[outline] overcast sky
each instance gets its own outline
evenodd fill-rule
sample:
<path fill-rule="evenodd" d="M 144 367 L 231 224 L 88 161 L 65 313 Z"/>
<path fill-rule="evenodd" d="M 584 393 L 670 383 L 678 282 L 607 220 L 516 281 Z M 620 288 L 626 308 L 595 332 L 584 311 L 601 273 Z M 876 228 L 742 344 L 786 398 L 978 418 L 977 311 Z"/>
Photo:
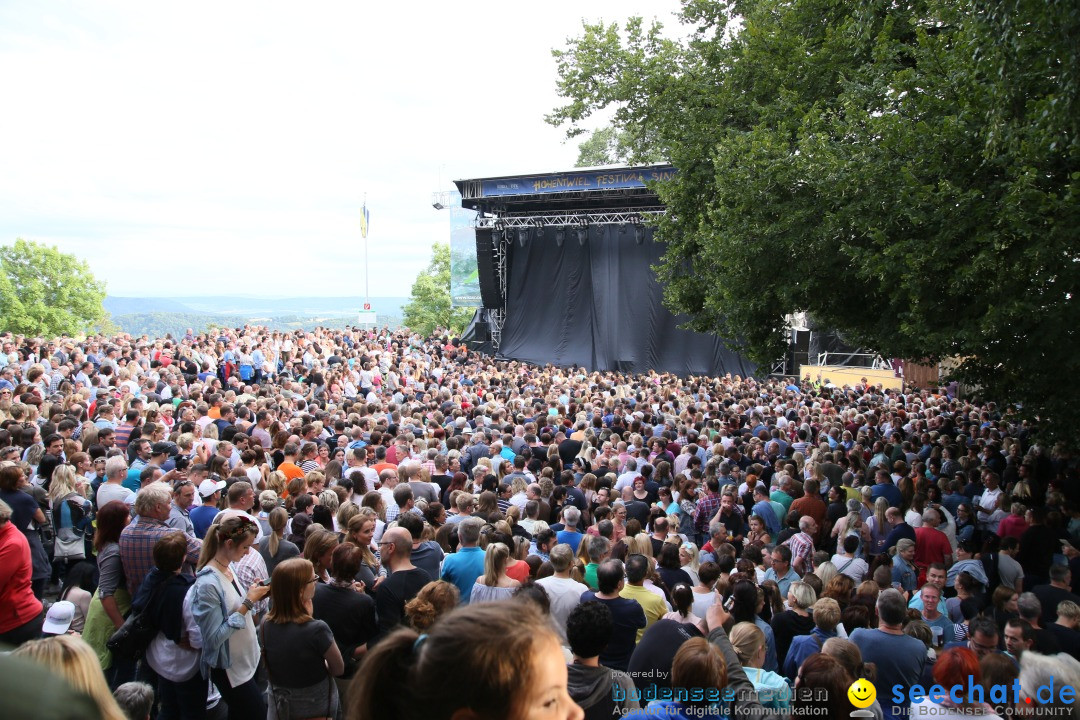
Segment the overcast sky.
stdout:
<path fill-rule="evenodd" d="M 546 0 L 540 3 L 492 2 L 309 3 L 1 2 L 0 13 L 0 243 L 9 244 L 17 237 L 52 244 L 86 259 L 112 295 L 363 295 L 364 264 L 358 216 L 365 194 L 372 219 L 369 244 L 371 296 L 403 296 L 429 260 L 431 243 L 449 239 L 448 216 L 431 208 L 433 190 L 450 189 L 452 179 L 567 169 L 576 159 L 577 147 L 542 119 L 557 103 L 555 63 L 549 52 L 580 32 L 582 20 L 621 20 L 638 13 L 674 25 L 675 0 Z"/>

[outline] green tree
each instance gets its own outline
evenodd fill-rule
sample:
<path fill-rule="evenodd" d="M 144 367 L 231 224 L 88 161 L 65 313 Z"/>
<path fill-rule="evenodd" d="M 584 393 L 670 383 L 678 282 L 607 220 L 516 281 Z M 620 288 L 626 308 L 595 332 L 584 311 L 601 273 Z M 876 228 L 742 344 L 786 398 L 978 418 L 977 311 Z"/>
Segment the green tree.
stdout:
<path fill-rule="evenodd" d="M 579 143 L 579 153 L 576 163 L 576 167 L 591 167 L 626 163 L 626 150 L 621 144 L 616 130 L 612 127 L 608 126 L 593 131 L 586 140 Z"/>
<path fill-rule="evenodd" d="M 0 248 L 0 312 L 5 330 L 31 336 L 78 335 L 107 318 L 103 303 L 106 292 L 104 283 L 94 278 L 86 262 L 52 247 L 17 238 L 13 245 Z"/>
<path fill-rule="evenodd" d="M 987 397 L 1014 405 L 1023 418 L 1039 421 L 1043 435 L 1076 443 L 1080 409 L 1059 383 L 1080 369 L 1078 290 L 1080 286 L 1080 6 L 1073 0 L 900 0 L 896 2 L 836 3 L 831 0 L 685 0 L 680 18 L 689 28 L 686 40 L 674 41 L 635 18 L 624 27 L 591 24 L 563 50 L 556 50 L 560 90 L 568 101 L 547 118 L 577 133 L 584 118 L 613 109 L 613 125 L 628 144 L 631 161 L 659 152 L 679 169 L 676 179 L 657 188 L 669 211 L 658 223 L 656 237 L 667 245 L 659 272 L 670 308 L 688 315 L 690 328 L 741 340 L 743 350 L 763 365 L 781 354 L 785 341 L 784 314 L 801 310 L 884 356 L 917 359 L 963 358 L 956 375 L 981 387 Z"/>
<path fill-rule="evenodd" d="M 454 334 L 460 333 L 465 327 L 471 317 L 472 312 L 468 309 L 451 307 L 450 286 L 450 249 L 447 243 L 435 243 L 432 247 L 432 258 L 428 267 L 418 275 L 412 286 L 410 302 L 404 307 L 404 323 L 408 328 L 426 335 L 433 332 L 438 328 L 443 328 Z"/>

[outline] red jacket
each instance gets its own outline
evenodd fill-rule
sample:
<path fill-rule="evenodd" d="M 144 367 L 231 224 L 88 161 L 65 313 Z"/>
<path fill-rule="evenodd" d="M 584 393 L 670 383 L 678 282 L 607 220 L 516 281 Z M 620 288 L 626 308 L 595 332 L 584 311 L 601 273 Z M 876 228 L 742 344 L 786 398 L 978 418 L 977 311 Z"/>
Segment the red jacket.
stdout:
<path fill-rule="evenodd" d="M 25 536 L 9 521 L 0 526 L 0 633 L 6 633 L 28 623 L 42 612 L 42 604 L 34 595 L 31 588 L 32 565 L 29 545 Z"/>

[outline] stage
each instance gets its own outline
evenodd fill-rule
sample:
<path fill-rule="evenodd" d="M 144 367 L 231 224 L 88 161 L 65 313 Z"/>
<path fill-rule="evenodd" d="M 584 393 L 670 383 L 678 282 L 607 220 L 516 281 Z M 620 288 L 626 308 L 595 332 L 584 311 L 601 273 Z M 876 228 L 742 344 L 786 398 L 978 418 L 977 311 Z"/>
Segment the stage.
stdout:
<path fill-rule="evenodd" d="M 475 226 L 478 273 L 484 311 L 482 322 L 471 340 L 489 344 L 496 357 L 545 364 L 630 373 L 665 372 L 687 375 L 756 374 L 756 368 L 717 336 L 679 329 L 682 319 L 662 305 L 663 290 L 652 267 L 658 263 L 665 248 L 654 240 L 650 221 L 665 211 L 655 185 L 674 176 L 675 169 L 668 164 L 636 167 L 582 169 L 568 172 L 455 181 L 464 207 L 477 211 Z"/>

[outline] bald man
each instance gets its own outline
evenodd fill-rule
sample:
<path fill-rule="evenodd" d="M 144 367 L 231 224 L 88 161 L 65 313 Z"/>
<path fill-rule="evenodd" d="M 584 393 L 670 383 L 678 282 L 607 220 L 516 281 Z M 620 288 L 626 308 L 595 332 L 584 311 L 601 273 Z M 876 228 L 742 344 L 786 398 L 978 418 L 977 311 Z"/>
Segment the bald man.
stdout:
<path fill-rule="evenodd" d="M 420 589 L 433 579 L 428 573 L 412 564 L 411 557 L 413 542 L 411 534 L 403 528 L 393 527 L 384 533 L 378 545 L 382 563 L 388 568 L 391 574 L 384 580 L 377 582 L 375 596 L 380 638 L 391 632 L 404 621 L 404 608 L 406 603 L 416 596 Z"/>

